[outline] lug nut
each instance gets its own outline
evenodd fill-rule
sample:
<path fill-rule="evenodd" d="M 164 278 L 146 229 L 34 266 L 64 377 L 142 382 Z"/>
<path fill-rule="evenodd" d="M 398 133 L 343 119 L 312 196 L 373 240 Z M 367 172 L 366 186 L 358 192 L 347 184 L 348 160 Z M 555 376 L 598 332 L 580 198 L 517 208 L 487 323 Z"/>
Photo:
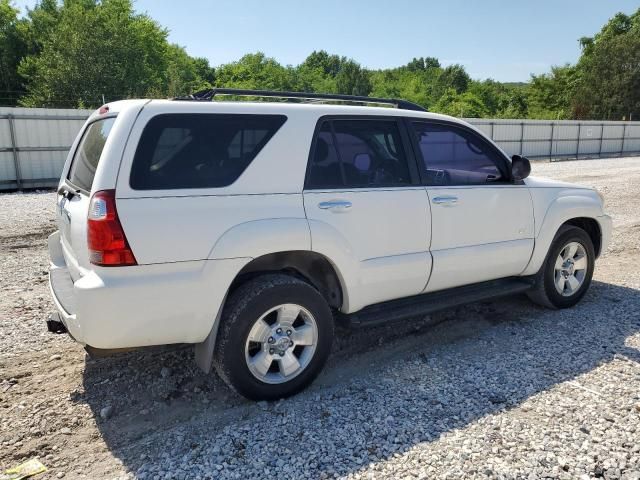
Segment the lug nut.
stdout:
<path fill-rule="evenodd" d="M 282 328 L 277 328 L 276 332 L 277 334 L 281 334 L 282 332 Z"/>
<path fill-rule="evenodd" d="M 292 333 L 292 329 L 291 331 L 290 329 L 286 331 L 286 333 L 289 337 Z"/>
<path fill-rule="evenodd" d="M 274 349 L 269 349 L 269 353 L 272 354 L 274 354 Z"/>
<path fill-rule="evenodd" d="M 279 351 L 279 354 L 282 358 L 285 354 L 285 352 L 281 351 L 280 353 Z"/>
<path fill-rule="evenodd" d="M 268 343 L 272 344 L 275 341 L 273 337 L 269 337 L 268 339 Z"/>
<path fill-rule="evenodd" d="M 289 344 L 290 347 L 293 347 L 294 346 L 294 342 L 291 340 Z"/>

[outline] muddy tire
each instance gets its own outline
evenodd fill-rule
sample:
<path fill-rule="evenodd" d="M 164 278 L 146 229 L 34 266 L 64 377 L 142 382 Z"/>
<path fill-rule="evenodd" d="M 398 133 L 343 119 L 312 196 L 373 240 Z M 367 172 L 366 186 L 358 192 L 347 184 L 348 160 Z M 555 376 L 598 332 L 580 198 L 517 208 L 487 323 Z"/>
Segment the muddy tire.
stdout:
<path fill-rule="evenodd" d="M 313 286 L 295 277 L 283 274 L 267 274 L 250 280 L 238 288 L 230 297 L 224 307 L 214 355 L 214 365 L 218 373 L 228 385 L 240 394 L 252 400 L 272 400 L 287 397 L 300 391 L 310 384 L 320 372 L 330 352 L 334 332 L 333 317 L 327 302 Z"/>

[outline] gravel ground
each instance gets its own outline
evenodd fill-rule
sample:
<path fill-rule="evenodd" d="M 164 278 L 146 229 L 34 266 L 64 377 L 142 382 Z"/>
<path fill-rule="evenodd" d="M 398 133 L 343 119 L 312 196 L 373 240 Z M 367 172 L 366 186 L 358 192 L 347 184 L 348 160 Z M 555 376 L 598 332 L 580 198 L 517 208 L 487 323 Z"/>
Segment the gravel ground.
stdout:
<path fill-rule="evenodd" d="M 203 375 L 193 364 L 191 348 L 179 346 L 146 350 L 104 359 L 90 359 L 67 337 L 45 333 L 44 320 L 52 307 L 46 281 L 46 235 L 54 230 L 54 197 L 53 193 L 0 194 L 0 468 L 7 468 L 36 455 L 50 470 L 37 478 L 134 478 L 145 479 L 284 478 L 595 478 L 640 480 L 640 269 L 640 158 L 533 164 L 534 174 L 592 185 L 604 192 L 616 226 L 610 248 L 597 264 L 593 287 L 576 308 L 555 312 L 534 306 L 523 296 L 471 305 L 408 323 L 353 332 L 341 331 L 328 366 L 312 387 L 294 398 L 274 403 L 250 403 L 229 392 L 215 374 Z"/>

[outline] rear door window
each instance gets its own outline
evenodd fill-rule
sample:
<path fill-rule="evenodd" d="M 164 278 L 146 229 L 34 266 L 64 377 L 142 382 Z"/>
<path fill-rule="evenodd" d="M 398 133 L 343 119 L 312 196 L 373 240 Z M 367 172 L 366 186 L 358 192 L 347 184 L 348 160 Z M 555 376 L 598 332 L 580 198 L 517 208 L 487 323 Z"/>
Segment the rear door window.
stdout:
<path fill-rule="evenodd" d="M 130 180 L 131 188 L 138 190 L 208 188 L 229 186 L 239 177 L 286 120 L 284 115 L 209 114 L 164 114 L 153 117 L 146 126 L 142 134 L 133 162 Z"/>
<path fill-rule="evenodd" d="M 115 121 L 115 117 L 110 117 L 93 122 L 86 129 L 73 157 L 67 178 L 71 184 L 90 193 L 97 167 L 108 136 Z"/>
<path fill-rule="evenodd" d="M 395 120 L 346 119 L 342 120 L 325 121 L 318 131 L 308 175 L 307 188 L 321 189 L 332 188 L 362 188 L 404 186 L 411 184 L 411 178 L 398 124 Z"/>

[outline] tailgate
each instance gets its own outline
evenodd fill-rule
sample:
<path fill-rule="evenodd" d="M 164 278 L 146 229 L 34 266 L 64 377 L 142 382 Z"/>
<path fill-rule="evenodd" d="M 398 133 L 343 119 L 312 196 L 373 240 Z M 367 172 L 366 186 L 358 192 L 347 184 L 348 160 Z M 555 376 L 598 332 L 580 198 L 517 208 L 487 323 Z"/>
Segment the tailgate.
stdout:
<path fill-rule="evenodd" d="M 60 233 L 63 254 L 71 276 L 74 281 L 83 275 L 83 270 L 90 268 L 87 241 L 87 217 L 94 178 L 99 164 L 102 158 L 105 145 L 116 120 L 115 115 L 88 122 L 81 134 L 80 140 L 73 154 L 68 172 L 61 182 L 57 197 L 57 221 Z"/>

